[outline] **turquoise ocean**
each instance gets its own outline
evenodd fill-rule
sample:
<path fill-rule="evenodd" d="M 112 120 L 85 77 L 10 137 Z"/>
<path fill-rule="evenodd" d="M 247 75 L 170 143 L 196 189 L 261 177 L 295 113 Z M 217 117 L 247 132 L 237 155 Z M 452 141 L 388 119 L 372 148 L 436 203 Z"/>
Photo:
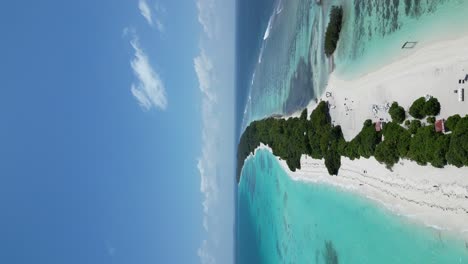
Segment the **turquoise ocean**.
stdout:
<path fill-rule="evenodd" d="M 339 78 L 353 79 L 408 55 L 431 42 L 459 37 L 468 34 L 468 1 L 464 0 L 322 0 L 320 5 L 316 0 L 237 0 L 237 76 L 236 121 L 239 135 L 250 122 L 276 114 L 289 114 L 300 110 L 325 90 L 332 67 Z M 260 151 L 245 163 L 237 190 L 236 221 L 236 263 L 468 263 L 468 245 L 455 236 L 416 224 L 403 217 L 396 216 L 377 204 L 334 187 L 291 181 L 269 152 Z M 328 21 L 328 13 L 333 5 L 343 5 L 345 22 L 333 62 L 323 55 L 323 34 Z M 416 41 L 415 49 L 400 49 L 406 41 Z"/>
<path fill-rule="evenodd" d="M 398 216 L 368 200 L 352 193 L 321 184 L 309 184 L 292 180 L 283 170 L 273 155 L 268 150 L 260 150 L 244 164 L 242 179 L 238 187 L 237 252 L 237 263 L 353 263 L 357 264 L 374 263 L 384 264 L 411 263 L 419 264 L 438 263 L 468 263 L 468 248 L 464 241 L 443 232 L 416 224 L 403 217 Z"/>

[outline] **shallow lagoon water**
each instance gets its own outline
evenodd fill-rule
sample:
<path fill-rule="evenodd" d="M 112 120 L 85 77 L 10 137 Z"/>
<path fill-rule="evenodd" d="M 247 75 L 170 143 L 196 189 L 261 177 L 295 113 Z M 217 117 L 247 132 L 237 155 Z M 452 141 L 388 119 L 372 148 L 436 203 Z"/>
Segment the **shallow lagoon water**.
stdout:
<path fill-rule="evenodd" d="M 465 25 L 468 21 L 468 1 L 461 0 L 359 0 L 343 1 L 345 19 L 339 45 L 335 55 L 336 72 L 340 78 L 349 79 L 355 78 L 385 65 L 416 51 L 420 48 L 433 42 L 462 36 L 468 34 L 468 29 Z M 402 49 L 403 44 L 408 41 L 418 42 L 414 49 Z"/>
<path fill-rule="evenodd" d="M 258 150 L 256 155 L 248 159 L 244 166 L 238 190 L 238 206 L 236 243 L 237 251 L 237 263 L 354 263 L 358 264 L 373 263 L 468 263 L 468 249 L 464 241 L 443 232 L 411 222 L 406 218 L 397 216 L 377 204 L 355 194 L 322 184 L 310 184 L 292 180 L 281 167 L 274 156 L 268 150 Z"/>

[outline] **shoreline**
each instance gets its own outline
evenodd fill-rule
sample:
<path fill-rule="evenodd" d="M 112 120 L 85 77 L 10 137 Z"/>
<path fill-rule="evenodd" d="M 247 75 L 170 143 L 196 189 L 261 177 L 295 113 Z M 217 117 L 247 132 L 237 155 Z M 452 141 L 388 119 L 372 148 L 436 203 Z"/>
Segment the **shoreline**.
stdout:
<path fill-rule="evenodd" d="M 468 37 L 461 38 L 449 40 L 428 44 L 408 56 L 353 80 L 342 80 L 336 73 L 332 73 L 326 88 L 319 100 L 327 100 L 330 104 L 330 114 L 333 121 L 341 126 L 345 139 L 349 140 L 359 133 L 365 120 L 369 119 L 375 121 L 381 118 L 385 121 L 391 119 L 387 111 L 382 109 L 387 105 L 395 101 L 407 111 L 416 98 L 428 95 L 436 97 L 441 105 L 441 111 L 436 119 L 447 118 L 453 114 L 468 115 L 468 101 L 466 97 L 464 102 L 458 102 L 458 95 L 453 91 L 463 86 L 466 95 L 468 88 L 468 81 L 464 84 L 458 84 L 458 80 L 463 79 L 468 75 Z M 316 104 L 314 99 L 307 107 L 309 114 Z M 372 111 L 374 105 L 382 108 L 376 113 Z M 299 111 L 291 116 L 300 116 Z M 407 114 L 408 119 L 412 118 Z"/>
<path fill-rule="evenodd" d="M 275 156 L 282 169 L 295 181 L 314 184 L 325 184 L 354 194 L 370 200 L 378 206 L 382 206 L 388 211 L 414 223 L 423 225 L 438 231 L 446 232 L 452 236 L 468 240 L 468 197 L 468 179 L 463 180 L 468 174 L 468 168 L 459 169 L 452 166 L 434 171 L 433 167 L 417 165 L 414 161 L 404 160 L 402 164 L 395 165 L 393 172 L 388 170 L 374 159 L 360 159 L 352 161 L 347 158 L 342 158 L 342 167 L 338 176 L 329 176 L 323 160 L 314 159 L 304 154 L 301 158 L 301 169 L 294 172 L 290 171 L 285 161 Z M 266 150 L 272 153 L 271 147 L 261 144 L 246 160 L 255 155 L 258 150 Z M 416 169 L 428 173 L 410 177 L 406 177 Z M 446 169 L 455 174 L 442 175 Z M 368 173 L 363 173 L 364 169 Z"/>
<path fill-rule="evenodd" d="M 407 111 L 414 100 L 425 95 L 431 95 L 437 98 L 441 104 L 441 111 L 437 119 L 446 118 L 455 114 L 468 115 L 468 100 L 459 103 L 458 96 L 453 91 L 459 87 L 458 80 L 464 78 L 468 73 L 468 37 L 429 43 L 407 56 L 388 65 L 351 80 L 342 80 L 335 73 L 331 74 L 328 85 L 319 100 L 327 100 L 330 104 L 330 114 L 334 124 L 341 125 L 345 139 L 349 140 L 359 133 L 365 120 L 369 119 L 375 121 L 381 118 L 385 121 L 391 117 L 383 107 L 395 101 Z M 390 170 L 373 158 L 367 159 L 362 158 L 352 161 L 345 157 L 341 159 L 342 164 L 338 176 L 329 176 L 323 161 L 303 155 L 301 159 L 301 170 L 291 172 L 285 161 L 276 157 L 283 168 L 293 180 L 331 185 L 357 194 L 374 201 L 396 214 L 434 229 L 446 231 L 464 239 L 468 239 L 468 167 L 458 168 L 448 165 L 441 169 L 430 166 L 421 166 L 411 161 L 403 159 Z M 309 115 L 317 104 L 314 99 L 307 107 Z M 272 150 L 262 143 L 253 153 L 260 149 Z M 376 113 L 372 111 L 374 104 L 383 108 Z M 299 116 L 301 111 L 284 118 Z M 468 91 L 468 82 L 463 87 Z"/>

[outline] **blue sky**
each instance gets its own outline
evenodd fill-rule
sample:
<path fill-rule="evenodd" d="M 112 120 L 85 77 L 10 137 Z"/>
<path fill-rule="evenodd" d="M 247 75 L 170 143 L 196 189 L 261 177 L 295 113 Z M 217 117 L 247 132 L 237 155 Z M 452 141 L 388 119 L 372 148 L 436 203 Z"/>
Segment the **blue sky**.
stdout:
<path fill-rule="evenodd" d="M 232 259 L 233 192 L 234 163 L 231 158 L 234 151 L 233 103 L 234 1 L 213 0 L 77 1 L 44 0 L 40 1 L 3 1 L 0 5 L 0 20 L 2 60 L 0 67 L 2 84 L 0 100 L 0 211 L 0 263 L 229 263 Z"/>

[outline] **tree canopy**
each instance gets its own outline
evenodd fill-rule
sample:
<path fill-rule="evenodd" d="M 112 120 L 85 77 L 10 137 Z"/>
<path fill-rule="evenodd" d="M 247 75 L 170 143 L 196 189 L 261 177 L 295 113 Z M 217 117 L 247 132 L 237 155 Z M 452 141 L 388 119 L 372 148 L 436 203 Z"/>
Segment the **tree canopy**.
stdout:
<path fill-rule="evenodd" d="M 413 160 L 421 165 L 430 164 L 435 167 L 442 168 L 448 163 L 459 167 L 468 165 L 468 115 L 462 118 L 458 114 L 447 118 L 446 126 L 453 132 L 449 134 L 437 133 L 433 124 L 424 126 L 419 119 L 405 122 L 406 128 L 400 125 L 401 119 L 390 122 L 384 126 L 382 131 L 376 131 L 375 124 L 370 120 L 365 121 L 361 130 L 349 143 L 344 139 L 341 127 L 332 125 L 327 102 L 321 101 L 308 118 L 306 109 L 301 113 L 300 117 L 285 119 L 269 118 L 252 122 L 246 129 L 242 135 L 239 143 L 237 157 L 237 180 L 239 180 L 242 167 L 246 158 L 262 143 L 271 147 L 274 155 L 286 161 L 290 170 L 294 171 L 301 168 L 300 160 L 302 155 L 308 155 L 316 159 L 324 159 L 329 175 L 338 175 L 342 155 L 351 159 L 373 157 L 390 168 L 402 158 Z M 415 103 L 425 105 L 425 98 L 419 98 Z M 399 109 L 398 104 L 392 104 L 393 109 Z M 417 106 L 419 110 L 425 106 Z"/>
<path fill-rule="evenodd" d="M 397 102 L 393 102 L 389 110 L 389 113 L 393 121 L 394 121 L 400 124 L 405 120 L 406 116 L 406 115 L 405 111 L 403 107 L 399 106 Z"/>
<path fill-rule="evenodd" d="M 424 97 L 421 97 L 419 98 L 413 102 L 409 109 L 409 114 L 413 117 L 417 119 L 421 119 L 425 117 L 426 116 L 424 110 L 424 108 L 426 101 Z"/>
<path fill-rule="evenodd" d="M 439 101 L 435 97 L 431 97 L 430 99 L 425 102 L 423 109 L 423 113 L 427 116 L 437 116 L 440 112 L 441 107 Z"/>
<path fill-rule="evenodd" d="M 334 52 L 337 46 L 342 26 L 343 20 L 343 8 L 340 6 L 335 6 L 331 7 L 330 20 L 326 30 L 325 37 L 325 53 L 327 57 L 331 56 Z"/>
<path fill-rule="evenodd" d="M 455 128 L 451 135 L 450 145 L 446 156 L 449 164 L 452 164 L 458 167 L 468 166 L 468 115 L 458 120 Z"/>
<path fill-rule="evenodd" d="M 414 118 L 421 119 L 425 118 L 427 116 L 437 116 L 440 112 L 441 107 L 439 102 L 437 98 L 433 97 L 432 97 L 426 101 L 425 97 L 421 97 L 414 101 L 409 110 L 410 115 L 414 117 Z"/>
<path fill-rule="evenodd" d="M 457 114 L 450 117 L 449 117 L 445 123 L 445 128 L 451 131 L 455 130 L 457 124 L 460 120 L 461 119 L 460 115 Z"/>

